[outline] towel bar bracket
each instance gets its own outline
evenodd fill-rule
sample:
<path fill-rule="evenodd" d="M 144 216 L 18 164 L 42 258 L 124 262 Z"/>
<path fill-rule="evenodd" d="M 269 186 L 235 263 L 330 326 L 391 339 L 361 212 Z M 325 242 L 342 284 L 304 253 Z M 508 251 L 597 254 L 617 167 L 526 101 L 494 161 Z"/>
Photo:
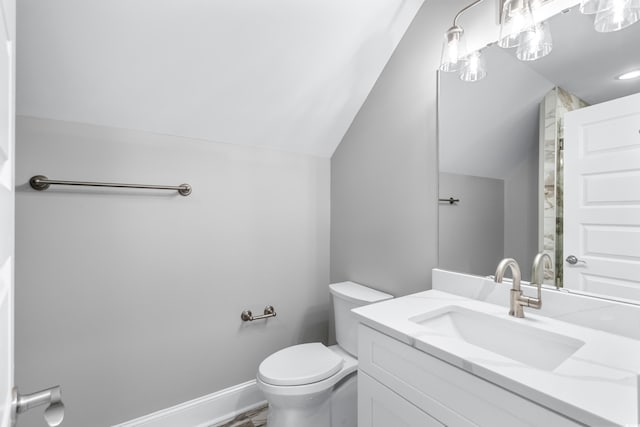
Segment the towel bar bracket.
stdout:
<path fill-rule="evenodd" d="M 43 180 L 47 180 L 47 177 L 42 175 L 36 175 L 31 178 L 29 182 L 30 182 L 31 187 L 36 190 L 41 191 L 48 189 L 50 186 L 50 184 Z"/>

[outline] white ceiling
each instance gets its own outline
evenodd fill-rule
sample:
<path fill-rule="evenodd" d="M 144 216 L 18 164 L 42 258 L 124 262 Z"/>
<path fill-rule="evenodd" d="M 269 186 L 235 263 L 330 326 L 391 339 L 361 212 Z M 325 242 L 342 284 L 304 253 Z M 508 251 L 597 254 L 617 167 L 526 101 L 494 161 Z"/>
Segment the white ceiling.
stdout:
<path fill-rule="evenodd" d="M 265 147 L 328 157 L 333 153 L 423 1 L 419 0 L 154 0 L 19 0 L 18 5 L 17 108 L 18 114 L 204 139 L 219 142 Z"/>

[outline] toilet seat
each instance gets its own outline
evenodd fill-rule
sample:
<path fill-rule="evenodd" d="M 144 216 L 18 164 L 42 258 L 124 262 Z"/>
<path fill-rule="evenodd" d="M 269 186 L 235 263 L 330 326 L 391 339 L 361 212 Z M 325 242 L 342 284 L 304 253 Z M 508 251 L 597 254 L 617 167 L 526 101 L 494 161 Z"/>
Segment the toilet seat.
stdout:
<path fill-rule="evenodd" d="M 259 379 L 265 383 L 277 386 L 298 386 L 320 382 L 338 373 L 343 368 L 344 358 L 320 343 L 309 343 L 288 347 L 277 352 L 266 358 L 260 365 L 258 371 Z"/>
<path fill-rule="evenodd" d="M 284 397 L 288 396 L 302 398 L 329 391 L 339 383 L 357 372 L 358 361 L 352 356 L 336 345 L 334 345 L 326 348 L 330 351 L 334 352 L 344 361 L 341 369 L 336 373 L 329 377 L 317 382 L 309 384 L 293 386 L 281 386 L 271 384 L 263 380 L 259 372 L 256 376 L 258 386 L 265 395 L 273 397 Z"/>

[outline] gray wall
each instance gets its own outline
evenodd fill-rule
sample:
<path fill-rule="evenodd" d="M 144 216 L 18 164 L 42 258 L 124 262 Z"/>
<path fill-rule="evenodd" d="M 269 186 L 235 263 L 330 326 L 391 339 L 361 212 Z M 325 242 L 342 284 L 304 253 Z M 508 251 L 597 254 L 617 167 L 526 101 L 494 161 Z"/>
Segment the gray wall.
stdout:
<path fill-rule="evenodd" d="M 327 286 L 329 279 L 329 159 L 109 128 L 19 117 L 17 126 L 16 381 L 25 392 L 61 383 L 68 411 L 64 427 L 100 427 L 120 422 L 252 379 L 261 360 L 272 352 L 295 343 L 326 340 L 330 310 Z M 173 193 L 133 190 L 66 189 L 59 187 L 39 194 L 25 184 L 34 173 L 60 179 L 120 181 L 177 185 L 186 181 L 195 188 L 188 198 Z M 245 308 L 260 312 L 266 304 L 274 305 L 279 316 L 266 322 L 242 324 L 240 314 Z M 21 416 L 21 427 L 43 426 L 41 413 Z"/>
<path fill-rule="evenodd" d="M 487 178 L 445 173 L 440 173 L 440 197 L 445 198 L 453 197 L 461 200 L 457 204 L 439 203 L 439 268 L 478 275 L 491 275 L 495 273 L 496 266 L 504 256 L 505 228 L 505 182 L 499 179 Z"/>
<path fill-rule="evenodd" d="M 396 295 L 403 295 L 431 288 L 431 269 L 437 265 L 437 208 L 436 71 L 438 67 L 443 32 L 450 26 L 453 15 L 468 2 L 456 1 L 426 1 L 403 38 L 331 160 L 331 281 L 347 279 L 363 283 Z"/>
<path fill-rule="evenodd" d="M 537 148 L 534 143 L 528 157 L 515 167 L 510 176 L 506 180 L 445 173 L 439 175 L 440 197 L 447 198 L 451 196 L 461 199 L 459 203 L 452 205 L 441 203 L 439 209 L 439 268 L 478 275 L 493 275 L 499 261 L 505 257 L 515 258 L 521 266 L 523 280 L 530 280 L 530 265 L 537 252 L 537 189 L 538 157 Z"/>
<path fill-rule="evenodd" d="M 538 175 L 539 164 L 538 141 L 534 139 L 529 145 L 529 153 L 504 181 L 505 202 L 504 209 L 504 256 L 514 258 L 519 264 L 522 271 L 522 278 L 527 281 L 531 279 L 530 267 L 538 251 L 538 202 L 539 198 Z"/>

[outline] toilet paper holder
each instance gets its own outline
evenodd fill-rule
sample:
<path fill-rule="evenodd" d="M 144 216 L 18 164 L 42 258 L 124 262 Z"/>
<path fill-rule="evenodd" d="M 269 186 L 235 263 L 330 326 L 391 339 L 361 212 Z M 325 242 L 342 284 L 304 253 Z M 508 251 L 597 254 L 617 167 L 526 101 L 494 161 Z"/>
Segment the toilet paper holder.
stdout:
<path fill-rule="evenodd" d="M 271 317 L 275 317 L 276 313 L 274 307 L 268 304 L 264 309 L 263 315 L 254 316 L 250 310 L 244 310 L 241 314 L 241 319 L 244 321 L 251 321 L 265 319 Z"/>
<path fill-rule="evenodd" d="M 64 405 L 62 401 L 62 395 L 60 385 L 31 394 L 20 394 L 15 386 L 12 391 L 11 414 L 11 426 L 16 426 L 18 415 L 38 406 L 47 405 L 47 407 L 44 411 L 44 417 L 48 426 L 52 427 L 59 426 L 62 422 L 64 418 Z"/>

